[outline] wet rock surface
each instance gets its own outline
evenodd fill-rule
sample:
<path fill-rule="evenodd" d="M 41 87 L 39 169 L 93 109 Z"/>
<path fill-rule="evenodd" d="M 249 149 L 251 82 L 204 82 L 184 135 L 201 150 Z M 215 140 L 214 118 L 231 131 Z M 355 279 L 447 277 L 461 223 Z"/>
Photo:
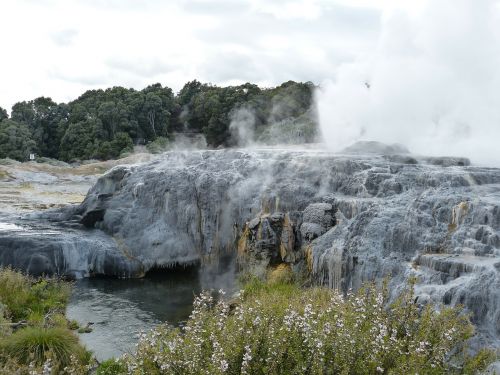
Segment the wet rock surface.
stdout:
<path fill-rule="evenodd" d="M 213 260 L 224 254 L 239 252 L 241 266 L 262 270 L 283 263 L 307 269 L 315 282 L 344 290 L 359 287 L 363 282 L 391 277 L 394 292 L 411 276 L 418 276 L 417 293 L 420 303 L 433 302 L 465 305 L 481 332 L 481 340 L 496 343 L 500 333 L 500 169 L 469 166 L 468 160 L 457 158 L 430 159 L 408 155 L 337 155 L 320 151 L 270 150 L 226 150 L 165 153 L 162 158 L 143 165 L 116 167 L 100 178 L 79 207 L 38 215 L 36 220 L 51 221 L 50 227 L 65 233 L 65 241 L 73 234 L 89 241 L 99 237 L 106 245 L 90 251 L 78 261 L 80 265 L 65 268 L 83 270 L 89 274 L 96 269 L 112 274 L 135 277 L 151 268 Z M 0 231 L 0 252 L 23 252 L 24 256 L 4 255 L 1 262 L 27 268 L 28 259 L 39 268 L 52 267 L 54 272 L 60 272 L 51 259 L 66 257 L 57 236 L 37 243 L 32 234 L 18 235 L 11 231 Z M 89 259 L 104 259 L 101 263 Z"/>
<path fill-rule="evenodd" d="M 47 223 L 42 220 L 27 219 L 21 220 L 17 218 L 2 216 L 0 220 L 5 223 L 0 225 L 0 264 L 7 265 L 23 270 L 34 275 L 58 275 L 72 279 L 77 278 L 103 275 L 123 278 L 140 277 L 144 275 L 144 270 L 141 263 L 126 255 L 126 251 L 112 238 L 98 230 L 86 230 L 79 225 L 72 226 L 71 223 Z M 15 225 L 5 225 L 6 221 L 16 221 Z"/>

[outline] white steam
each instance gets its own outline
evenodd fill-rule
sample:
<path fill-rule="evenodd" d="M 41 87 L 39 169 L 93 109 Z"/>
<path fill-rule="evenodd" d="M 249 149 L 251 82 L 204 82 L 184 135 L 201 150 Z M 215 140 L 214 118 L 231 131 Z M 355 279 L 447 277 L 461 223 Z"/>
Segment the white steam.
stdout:
<path fill-rule="evenodd" d="M 229 128 L 231 135 L 232 140 L 234 144 L 241 147 L 245 147 L 252 146 L 254 142 L 255 122 L 255 117 L 254 113 L 250 110 L 244 107 L 236 110 L 231 114 L 231 120 Z"/>
<path fill-rule="evenodd" d="M 337 151 L 359 140 L 369 140 L 404 144 L 416 154 L 464 156 L 471 158 L 475 163 L 500 165 L 500 27 L 498 2 L 490 0 L 440 0 L 431 2 L 417 15 L 412 15 L 400 10 L 384 15 L 382 32 L 375 53 L 363 60 L 341 66 L 334 82 L 325 82 L 317 94 L 321 130 L 329 147 Z"/>

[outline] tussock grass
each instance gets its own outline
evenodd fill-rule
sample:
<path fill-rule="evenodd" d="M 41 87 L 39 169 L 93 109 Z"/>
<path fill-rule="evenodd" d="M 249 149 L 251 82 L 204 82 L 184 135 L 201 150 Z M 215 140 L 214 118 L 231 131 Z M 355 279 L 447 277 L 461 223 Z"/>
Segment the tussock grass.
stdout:
<path fill-rule="evenodd" d="M 40 323 L 49 312 L 58 312 L 63 313 L 70 295 L 71 285 L 68 283 L 58 279 L 34 278 L 8 268 L 0 269 L 0 301 L 5 307 L 5 315 L 13 321 L 26 320 Z"/>
<path fill-rule="evenodd" d="M 87 355 L 84 349 L 79 345 L 77 337 L 72 334 L 69 330 L 58 327 L 54 328 L 32 327 L 28 327 L 17 331 L 3 340 L 0 347 L 11 358 L 13 358 L 21 364 L 28 365 L 31 363 L 40 366 L 44 364 L 48 358 L 54 358 L 60 366 L 65 367 L 71 363 L 71 356 L 73 355 L 84 361 Z"/>
<path fill-rule="evenodd" d="M 29 375 L 48 374 L 88 374 L 87 364 L 91 362 L 91 357 L 68 327 L 75 324 L 69 322 L 64 315 L 66 306 L 70 293 L 71 284 L 55 278 L 34 278 L 8 268 L 0 269 L 0 375 L 9 374 Z"/>

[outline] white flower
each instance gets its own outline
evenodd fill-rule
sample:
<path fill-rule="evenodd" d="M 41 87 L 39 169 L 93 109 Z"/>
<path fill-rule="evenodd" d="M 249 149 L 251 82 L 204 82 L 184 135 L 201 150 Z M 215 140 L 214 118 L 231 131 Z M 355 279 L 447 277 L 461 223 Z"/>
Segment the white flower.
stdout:
<path fill-rule="evenodd" d="M 248 365 L 252 358 L 251 354 L 251 350 L 249 345 L 246 345 L 245 348 L 245 352 L 243 356 L 241 368 L 241 374 L 247 374 L 246 368 L 247 370 Z"/>
<path fill-rule="evenodd" d="M 42 374 L 45 375 L 50 375 L 52 371 L 51 359 L 49 357 L 45 362 L 43 366 L 43 370 Z"/>
<path fill-rule="evenodd" d="M 228 362 L 224 359 L 220 361 L 220 370 L 223 372 L 227 371 L 228 367 Z"/>

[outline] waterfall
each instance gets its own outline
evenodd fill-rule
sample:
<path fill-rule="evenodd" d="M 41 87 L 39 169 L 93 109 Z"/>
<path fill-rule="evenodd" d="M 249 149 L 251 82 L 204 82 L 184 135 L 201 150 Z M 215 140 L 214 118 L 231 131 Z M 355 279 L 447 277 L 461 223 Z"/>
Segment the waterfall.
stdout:
<path fill-rule="evenodd" d="M 328 260 L 328 269 L 329 283 L 329 287 L 336 290 L 341 290 L 342 270 L 342 261 L 343 251 L 335 247 L 332 247 L 330 256 Z"/>

